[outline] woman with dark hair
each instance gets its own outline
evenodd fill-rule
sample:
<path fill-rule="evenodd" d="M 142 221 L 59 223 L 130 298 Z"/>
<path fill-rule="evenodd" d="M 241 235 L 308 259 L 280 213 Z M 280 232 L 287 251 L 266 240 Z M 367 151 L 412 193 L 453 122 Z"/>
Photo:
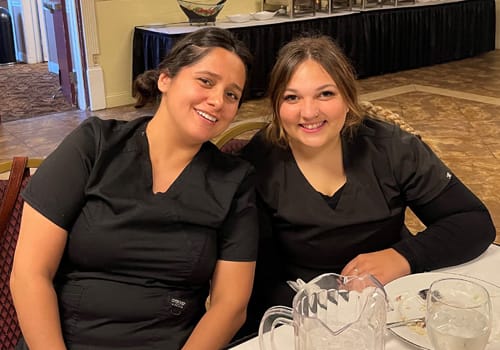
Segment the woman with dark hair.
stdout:
<path fill-rule="evenodd" d="M 131 349 L 221 349 L 245 321 L 247 304 L 252 287 L 257 245 L 257 223 L 252 168 L 248 163 L 219 151 L 209 140 L 223 132 L 235 118 L 245 86 L 250 55 L 246 48 L 226 30 L 211 27 L 197 30 L 180 40 L 164 60 L 157 71 L 147 72 L 137 80 L 135 92 L 141 105 L 149 101 L 160 101 L 154 117 L 143 117 L 128 122 L 90 118 L 77 127 L 44 162 L 34 175 L 23 194 L 25 204 L 11 279 L 11 289 L 23 335 L 19 348 L 40 349 Z M 210 292 L 210 307 L 206 310 L 205 303 Z"/>
<path fill-rule="evenodd" d="M 269 93 L 273 111 L 271 124 L 253 138 L 243 151 L 243 156 L 255 165 L 258 199 L 262 206 L 262 227 L 254 290 L 249 309 L 251 321 L 247 331 L 255 331 L 264 310 L 273 305 L 290 305 L 295 292 L 287 285 L 287 280 L 310 280 L 320 274 L 330 272 L 348 275 L 371 274 L 384 284 L 405 275 L 463 263 L 480 255 L 495 238 L 495 229 L 486 207 L 452 172 L 421 139 L 402 130 L 396 125 L 366 115 L 358 100 L 357 85 L 353 71 L 342 51 L 327 36 L 298 38 L 282 47 L 271 74 Z M 406 208 L 411 209 L 427 227 L 421 232 L 412 235 L 404 224 Z"/>

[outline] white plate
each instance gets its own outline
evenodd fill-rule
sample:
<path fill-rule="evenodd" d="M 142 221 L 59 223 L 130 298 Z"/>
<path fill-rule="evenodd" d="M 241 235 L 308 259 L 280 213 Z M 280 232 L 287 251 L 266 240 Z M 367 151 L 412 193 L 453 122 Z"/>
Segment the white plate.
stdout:
<path fill-rule="evenodd" d="M 491 297 L 493 313 L 493 323 L 492 332 L 486 350 L 500 350 L 500 287 L 488 282 L 471 277 L 452 273 L 428 272 L 426 273 L 414 274 L 403 277 L 388 283 L 385 287 L 389 300 L 392 305 L 393 311 L 388 312 L 387 319 L 388 322 L 425 316 L 425 310 L 426 306 L 425 302 L 418 294 L 419 291 L 429 287 L 433 281 L 444 278 L 461 278 L 474 281 L 484 286 L 488 291 Z M 420 349 L 433 350 L 429 340 L 425 328 L 418 326 L 413 325 L 409 326 L 403 326 L 390 329 L 391 332 L 406 342 Z"/>
<path fill-rule="evenodd" d="M 261 12 L 252 13 L 252 16 L 257 20 L 267 20 L 272 18 L 277 12 L 263 11 L 259 11 Z"/>
<path fill-rule="evenodd" d="M 232 15 L 228 15 L 227 18 L 232 22 L 240 23 L 249 21 L 253 17 L 249 14 L 236 14 Z"/>

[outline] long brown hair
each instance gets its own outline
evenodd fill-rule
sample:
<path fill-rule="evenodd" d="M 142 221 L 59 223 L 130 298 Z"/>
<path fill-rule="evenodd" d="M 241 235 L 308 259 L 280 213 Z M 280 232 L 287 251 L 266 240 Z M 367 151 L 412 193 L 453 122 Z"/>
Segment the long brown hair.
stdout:
<path fill-rule="evenodd" d="M 235 38 L 230 31 L 216 27 L 206 27 L 195 31 L 185 36 L 175 44 L 171 50 L 155 70 L 149 70 L 143 73 L 136 78 L 133 85 L 133 96 L 137 99 L 136 107 L 141 107 L 151 102 L 159 102 L 161 93 L 157 85 L 160 74 L 165 73 L 174 78 L 182 68 L 192 65 L 204 58 L 213 48 L 222 48 L 234 53 L 241 59 L 244 64 L 247 78 L 252 60 L 252 55 L 243 42 Z"/>
<path fill-rule="evenodd" d="M 354 70 L 340 48 L 327 36 L 309 36 L 296 39 L 288 43 L 280 49 L 277 60 L 272 70 L 268 90 L 268 95 L 271 101 L 272 113 L 271 123 L 266 130 L 266 137 L 272 142 L 284 147 L 288 147 L 288 140 L 279 117 L 279 112 L 285 90 L 292 76 L 299 65 L 308 59 L 312 59 L 322 66 L 335 82 L 349 109 L 342 133 L 351 136 L 363 119 L 363 110 L 358 101 L 358 91 Z"/>

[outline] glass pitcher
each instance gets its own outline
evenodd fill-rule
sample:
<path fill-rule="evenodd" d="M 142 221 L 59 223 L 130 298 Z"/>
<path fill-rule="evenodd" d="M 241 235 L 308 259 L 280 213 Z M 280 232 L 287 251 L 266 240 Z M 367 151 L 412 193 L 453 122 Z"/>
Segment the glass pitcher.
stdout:
<path fill-rule="evenodd" d="M 293 327 L 295 350 L 384 350 L 384 336 L 387 308 L 387 300 L 384 288 L 372 275 L 352 276 L 344 276 L 331 273 L 327 273 L 319 276 L 307 283 L 299 281 L 288 283 L 292 286 L 295 285 L 298 290 L 293 300 L 293 307 L 278 306 L 272 307 L 266 311 L 261 321 L 259 329 L 259 342 L 261 350 L 276 350 L 284 348 L 277 346 L 280 335 L 282 339 L 287 327 L 277 327 L 281 325 L 289 325 Z"/>

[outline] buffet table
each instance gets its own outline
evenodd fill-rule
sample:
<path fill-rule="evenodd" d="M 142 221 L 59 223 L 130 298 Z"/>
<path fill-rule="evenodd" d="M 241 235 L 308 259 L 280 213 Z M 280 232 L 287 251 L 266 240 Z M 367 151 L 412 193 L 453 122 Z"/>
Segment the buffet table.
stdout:
<path fill-rule="evenodd" d="M 386 7 L 338 13 L 330 15 L 318 14 L 313 17 L 293 18 L 276 17 L 271 20 L 240 23 L 216 22 L 217 26 L 228 28 L 249 47 L 255 58 L 249 82 L 249 97 L 261 97 L 265 91 L 269 74 L 278 51 L 282 45 L 303 32 L 326 34 L 334 38 L 351 60 L 360 78 L 441 63 L 474 56 L 495 49 L 495 0 L 465 0 L 463 1 L 444 1 L 397 7 Z M 133 44 L 133 78 L 147 69 L 155 68 L 177 40 L 185 34 L 198 28 L 185 23 L 174 25 L 156 25 L 136 27 L 134 31 Z"/>

